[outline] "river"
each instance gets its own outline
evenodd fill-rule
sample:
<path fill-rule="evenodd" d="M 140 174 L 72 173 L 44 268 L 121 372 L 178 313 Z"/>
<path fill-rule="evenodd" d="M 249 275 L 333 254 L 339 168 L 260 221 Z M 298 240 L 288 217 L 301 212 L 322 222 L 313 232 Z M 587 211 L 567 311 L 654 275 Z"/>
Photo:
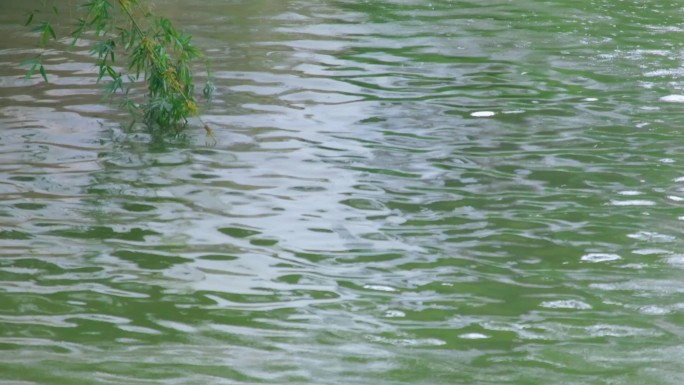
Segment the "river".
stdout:
<path fill-rule="evenodd" d="M 193 120 L 184 138 L 165 139 L 126 129 L 129 117 L 113 103 L 103 103 L 86 43 L 69 50 L 67 38 L 53 44 L 45 54 L 49 84 L 36 77 L 26 81 L 20 62 L 37 54 L 37 37 L 21 26 L 28 10 L 41 7 L 41 1 L 4 0 L 0 4 L 0 381 L 6 385 L 235 384 L 514 384 L 684 384 L 684 177 L 682 4 L 668 1 L 550 0 L 425 1 L 413 0 L 157 1 L 157 12 L 171 18 L 207 54 L 216 90 L 214 99 L 201 105 L 202 117 L 215 131 L 216 145 L 208 142 L 199 123 Z M 75 16 L 77 1 L 60 4 L 63 20 Z M 198 81 L 207 78 L 198 63 Z"/>

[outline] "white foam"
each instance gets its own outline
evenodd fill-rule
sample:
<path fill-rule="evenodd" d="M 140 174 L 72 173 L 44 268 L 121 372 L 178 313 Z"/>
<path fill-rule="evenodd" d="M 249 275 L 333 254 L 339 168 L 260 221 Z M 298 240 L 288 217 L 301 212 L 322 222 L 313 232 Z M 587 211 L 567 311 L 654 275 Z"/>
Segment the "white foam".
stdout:
<path fill-rule="evenodd" d="M 636 328 L 618 325 L 602 324 L 596 324 L 598 325 L 593 325 L 586 328 L 589 334 L 594 337 L 631 337 L 648 335 L 653 336 L 661 335 L 663 333 L 649 329 Z"/>
<path fill-rule="evenodd" d="M 620 255 L 608 253 L 588 253 L 581 257 L 581 261 L 591 262 L 594 263 L 612 261 L 621 259 Z"/>
<path fill-rule="evenodd" d="M 491 117 L 495 115 L 495 112 L 491 111 L 477 111 L 470 114 L 473 117 Z"/>
<path fill-rule="evenodd" d="M 592 306 L 582 301 L 576 300 L 559 300 L 555 301 L 545 301 L 540 304 L 541 307 L 549 308 L 562 309 L 578 309 L 583 310 L 592 309 Z"/>
<path fill-rule="evenodd" d="M 675 236 L 653 232 L 644 231 L 640 231 L 626 236 L 632 239 L 636 239 L 641 241 L 654 242 L 662 242 L 666 243 L 669 242 L 673 242 L 676 240 Z"/>
<path fill-rule="evenodd" d="M 648 305 L 640 308 L 639 307 L 639 311 L 643 314 L 655 315 L 659 315 L 666 314 L 671 312 L 671 310 L 663 307 L 652 305 Z"/>
<path fill-rule="evenodd" d="M 682 71 L 678 69 L 660 69 L 652 71 L 646 72 L 644 74 L 645 77 L 652 77 L 671 76 L 675 76 L 680 75 Z"/>
<path fill-rule="evenodd" d="M 446 344 L 446 342 L 435 338 L 417 339 L 401 339 L 389 338 L 377 336 L 368 336 L 367 338 L 372 341 L 375 342 L 383 343 L 400 346 L 441 346 Z"/>
<path fill-rule="evenodd" d="M 641 249 L 633 250 L 632 253 L 640 255 L 646 255 L 665 254 L 672 254 L 672 252 L 667 250 L 654 248 L 649 248 L 651 249 Z"/>
<path fill-rule="evenodd" d="M 490 337 L 484 334 L 478 333 L 467 333 L 459 335 L 460 338 L 467 339 L 485 339 L 490 338 Z"/>
<path fill-rule="evenodd" d="M 405 313 L 403 311 L 395 310 L 389 310 L 385 312 L 385 317 L 392 318 L 401 318 L 405 317 Z"/>
<path fill-rule="evenodd" d="M 391 292 L 395 292 L 398 291 L 394 288 L 388 286 L 380 285 L 364 285 L 363 288 L 366 289 L 380 291 Z"/>
<path fill-rule="evenodd" d="M 675 254 L 666 259 L 668 264 L 679 266 L 684 265 L 684 254 Z"/>
<path fill-rule="evenodd" d="M 616 206 L 651 206 L 655 205 L 655 202 L 647 200 L 612 200 L 611 199 L 610 204 Z"/>
<path fill-rule="evenodd" d="M 672 95 L 668 95 L 660 98 L 660 101 L 672 103 L 684 103 L 684 95 L 678 95 L 674 94 Z"/>

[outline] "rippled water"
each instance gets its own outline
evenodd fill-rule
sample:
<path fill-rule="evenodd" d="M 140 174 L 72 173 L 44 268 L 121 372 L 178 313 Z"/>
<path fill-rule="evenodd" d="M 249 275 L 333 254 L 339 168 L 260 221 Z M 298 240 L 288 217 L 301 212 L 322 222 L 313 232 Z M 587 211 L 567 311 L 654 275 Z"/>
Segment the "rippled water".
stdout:
<path fill-rule="evenodd" d="M 216 131 L 218 145 L 208 146 L 197 124 L 185 141 L 160 141 L 141 133 L 126 133 L 127 116 L 112 105 L 102 104 L 86 46 L 65 52 L 59 44 L 47 54 L 50 83 L 24 79 L 19 62 L 34 55 L 36 39 L 18 25 L 37 2 L 6 0 L 0 3 L 0 375 L 3 384 L 661 384 L 684 384 L 684 260 L 682 236 L 684 189 L 682 115 L 683 7 L 675 2 L 555 1 L 220 1 L 166 1 L 157 8 L 187 30 L 210 58 L 217 94 L 202 116 Z"/>

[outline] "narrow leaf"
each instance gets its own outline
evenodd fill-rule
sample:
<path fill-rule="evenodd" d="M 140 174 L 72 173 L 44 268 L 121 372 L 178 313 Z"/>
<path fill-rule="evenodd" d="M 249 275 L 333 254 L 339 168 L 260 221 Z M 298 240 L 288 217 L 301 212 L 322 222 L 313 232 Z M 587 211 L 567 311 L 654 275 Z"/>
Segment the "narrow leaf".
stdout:
<path fill-rule="evenodd" d="M 44 48 L 46 46 L 49 39 L 49 34 L 48 27 L 49 29 L 49 24 L 46 23 L 44 28 L 43 31 L 41 40 L 41 44 Z"/>
<path fill-rule="evenodd" d="M 41 75 L 46 83 L 48 83 L 48 79 L 46 73 L 46 72 L 43 65 L 40 65 L 40 66 L 39 70 Z"/>
<path fill-rule="evenodd" d="M 116 73 L 112 68 L 113 67 L 107 66 L 106 69 L 109 75 L 112 79 L 116 79 L 120 77 Z"/>
<path fill-rule="evenodd" d="M 53 29 L 50 24 L 47 24 L 47 29 L 50 34 L 54 40 L 57 40 L 56 35 Z"/>
<path fill-rule="evenodd" d="M 29 12 L 27 20 L 24 25 L 24 26 L 28 26 L 33 20 L 35 13 L 33 12 Z"/>
<path fill-rule="evenodd" d="M 29 70 L 28 70 L 25 78 L 27 79 L 31 78 L 36 69 L 37 69 L 39 65 L 40 64 L 36 63 L 34 64 L 33 64 Z"/>
<path fill-rule="evenodd" d="M 106 71 L 106 67 L 105 66 L 101 64 L 99 68 L 99 71 L 98 76 L 96 82 L 99 83 L 103 77 Z"/>

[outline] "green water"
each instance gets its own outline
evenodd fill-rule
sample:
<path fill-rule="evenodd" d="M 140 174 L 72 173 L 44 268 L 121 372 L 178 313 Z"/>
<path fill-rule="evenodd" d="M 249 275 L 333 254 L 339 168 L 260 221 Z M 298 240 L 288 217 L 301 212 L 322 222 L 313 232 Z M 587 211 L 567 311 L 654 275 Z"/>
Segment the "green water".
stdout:
<path fill-rule="evenodd" d="M 157 8 L 191 34 L 210 59 L 217 91 L 215 101 L 203 107 L 203 119 L 215 129 L 218 145 L 209 147 L 196 121 L 187 140 L 161 142 L 142 133 L 126 133 L 127 116 L 112 105 L 99 103 L 99 87 L 85 46 L 67 52 L 59 45 L 47 54 L 50 83 L 24 79 L 19 62 L 34 55 L 36 38 L 17 25 L 39 1 L 0 1 L 0 383 L 9 385 L 138 384 L 583 384 L 684 384 L 684 241 L 684 136 L 682 132 L 684 7 L 675 1 L 446 1 L 219 0 L 158 2 Z"/>

